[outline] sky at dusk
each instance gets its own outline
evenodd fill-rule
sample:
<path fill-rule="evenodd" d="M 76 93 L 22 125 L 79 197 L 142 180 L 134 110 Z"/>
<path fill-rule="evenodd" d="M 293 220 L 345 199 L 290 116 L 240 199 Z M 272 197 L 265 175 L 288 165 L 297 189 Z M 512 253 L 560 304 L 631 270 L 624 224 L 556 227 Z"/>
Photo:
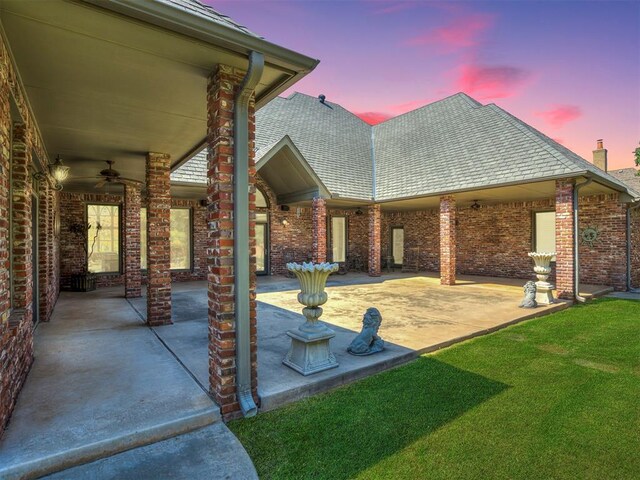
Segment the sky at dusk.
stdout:
<path fill-rule="evenodd" d="M 316 96 L 322 93 L 331 101 L 339 104 L 373 124 L 461 91 L 484 103 L 495 103 L 590 161 L 597 139 L 602 137 L 609 152 L 609 168 L 634 167 L 633 152 L 640 140 L 640 1 L 545 1 L 453 2 L 356 0 L 333 1 L 201 0 L 270 41 L 320 60 L 319 66 L 284 95 L 297 91 Z"/>

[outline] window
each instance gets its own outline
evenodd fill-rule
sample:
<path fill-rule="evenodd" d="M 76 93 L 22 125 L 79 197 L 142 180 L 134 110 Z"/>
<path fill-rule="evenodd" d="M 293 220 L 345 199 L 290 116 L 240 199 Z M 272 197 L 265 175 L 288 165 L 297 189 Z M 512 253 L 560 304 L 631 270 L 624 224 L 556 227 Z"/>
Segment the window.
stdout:
<path fill-rule="evenodd" d="M 265 196 L 263 192 L 258 188 L 256 188 L 256 199 L 255 204 L 256 208 L 267 208 L 268 204 Z"/>
<path fill-rule="evenodd" d="M 555 211 L 547 211 L 545 212 L 534 212 L 534 251 L 539 252 L 556 252 L 555 225 Z M 555 261 L 555 257 L 551 260 Z"/>
<path fill-rule="evenodd" d="M 391 240 L 393 261 L 395 265 L 403 265 L 404 247 L 404 231 L 403 227 L 392 227 L 392 236 Z"/>
<path fill-rule="evenodd" d="M 346 229 L 346 217 L 331 217 L 332 262 L 346 262 L 346 257 L 347 231 Z"/>
<path fill-rule="evenodd" d="M 146 271 L 147 267 L 147 209 L 143 207 L 140 213 L 140 251 L 141 269 Z"/>
<path fill-rule="evenodd" d="M 173 270 L 187 270 L 191 269 L 192 260 L 192 246 L 191 209 L 187 208 L 172 208 L 170 212 L 170 268 Z M 140 254 L 141 268 L 146 270 L 148 265 L 147 252 L 147 208 L 141 208 L 140 221 Z"/>
<path fill-rule="evenodd" d="M 120 217 L 118 205 L 89 204 L 87 207 L 87 221 L 90 226 L 87 239 L 89 256 L 88 261 L 88 267 L 89 271 L 97 273 L 116 273 L 120 271 Z M 98 223 L 101 228 L 97 230 Z"/>

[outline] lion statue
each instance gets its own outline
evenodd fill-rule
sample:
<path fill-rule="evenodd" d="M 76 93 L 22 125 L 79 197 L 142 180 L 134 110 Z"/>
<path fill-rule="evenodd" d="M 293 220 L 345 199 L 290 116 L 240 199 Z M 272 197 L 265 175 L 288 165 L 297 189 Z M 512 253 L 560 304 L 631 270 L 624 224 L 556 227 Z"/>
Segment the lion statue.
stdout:
<path fill-rule="evenodd" d="M 382 321 L 381 315 L 377 308 L 369 307 L 363 317 L 363 326 L 361 332 L 356 336 L 347 349 L 349 354 L 361 356 L 373 354 L 384 350 L 384 341 L 377 335 Z"/>
<path fill-rule="evenodd" d="M 524 308 L 536 308 L 537 306 L 536 298 L 537 288 L 535 282 L 529 280 L 524 286 L 524 291 L 525 295 L 519 307 Z"/>

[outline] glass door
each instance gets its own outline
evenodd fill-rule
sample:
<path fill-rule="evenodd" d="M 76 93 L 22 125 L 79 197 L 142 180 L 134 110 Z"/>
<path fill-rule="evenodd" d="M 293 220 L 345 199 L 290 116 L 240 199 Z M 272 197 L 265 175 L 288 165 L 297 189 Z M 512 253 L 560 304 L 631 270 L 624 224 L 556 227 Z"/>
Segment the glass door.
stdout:
<path fill-rule="evenodd" d="M 391 240 L 393 261 L 395 266 L 402 266 L 404 262 L 404 229 L 401 227 L 392 227 L 392 236 Z"/>
<path fill-rule="evenodd" d="M 256 239 L 256 273 L 259 275 L 266 275 L 268 272 L 268 232 L 267 223 L 256 223 L 255 227 Z"/>

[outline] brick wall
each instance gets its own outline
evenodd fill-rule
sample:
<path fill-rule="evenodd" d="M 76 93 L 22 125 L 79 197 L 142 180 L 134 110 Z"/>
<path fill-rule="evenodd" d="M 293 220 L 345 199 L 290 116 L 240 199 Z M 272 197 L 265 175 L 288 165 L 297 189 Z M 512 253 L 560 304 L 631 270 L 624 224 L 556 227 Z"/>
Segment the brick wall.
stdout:
<path fill-rule="evenodd" d="M 532 202 L 514 202 L 491 205 L 483 205 L 477 210 L 466 207 L 457 209 L 457 273 L 514 278 L 533 278 L 532 263 L 527 255 L 533 248 L 533 212 L 555 210 L 555 200 L 549 199 Z M 626 263 L 624 233 L 625 229 L 624 208 L 618 201 L 617 195 L 601 195 L 580 198 L 580 228 L 590 225 L 600 229 L 600 240 L 592 247 L 581 245 L 581 283 L 599 283 L 614 286 L 617 290 L 625 289 L 624 274 Z M 405 237 L 405 258 L 412 248 L 419 259 L 419 269 L 423 271 L 439 271 L 439 236 L 438 209 L 420 211 L 402 212 L 383 212 L 382 227 L 382 256 L 390 253 L 390 227 L 404 227 Z M 640 284 L 640 254 L 636 247 L 633 251 L 632 275 Z M 633 216 L 636 245 L 640 245 L 640 213 L 636 210 Z M 555 270 L 550 277 L 555 282 Z"/>

